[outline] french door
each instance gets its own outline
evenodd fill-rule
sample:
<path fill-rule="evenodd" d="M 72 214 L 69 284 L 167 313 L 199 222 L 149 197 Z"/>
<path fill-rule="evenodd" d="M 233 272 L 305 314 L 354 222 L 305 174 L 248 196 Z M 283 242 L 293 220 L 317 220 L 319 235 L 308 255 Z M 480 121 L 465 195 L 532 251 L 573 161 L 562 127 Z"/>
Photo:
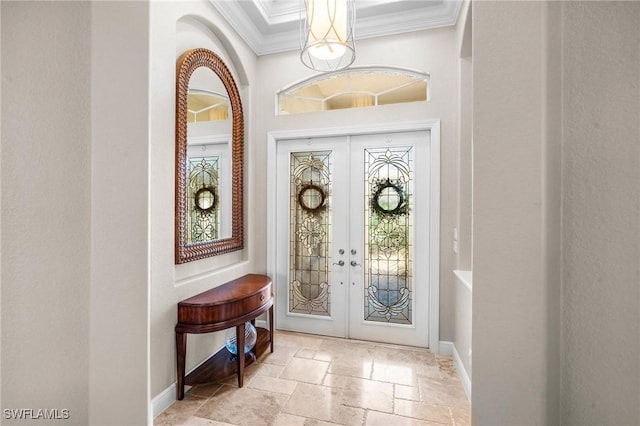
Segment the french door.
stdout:
<path fill-rule="evenodd" d="M 428 347 L 430 182 L 429 159 L 429 131 L 389 133 L 279 141 L 277 147 L 276 164 L 276 244 L 277 328 L 294 331 L 417 346 Z"/>

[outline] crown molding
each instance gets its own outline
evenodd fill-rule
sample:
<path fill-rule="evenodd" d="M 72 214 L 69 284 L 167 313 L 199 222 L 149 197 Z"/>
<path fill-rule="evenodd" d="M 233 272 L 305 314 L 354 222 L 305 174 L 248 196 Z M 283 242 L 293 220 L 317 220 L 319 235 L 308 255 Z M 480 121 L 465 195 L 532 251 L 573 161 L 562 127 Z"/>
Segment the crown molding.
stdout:
<path fill-rule="evenodd" d="M 244 11 L 242 8 L 230 1 L 222 1 L 210 0 L 213 6 L 256 54 L 260 49 L 260 33 L 254 23 Z"/>
<path fill-rule="evenodd" d="M 411 13 L 399 12 L 388 14 L 371 16 L 361 20 L 356 23 L 356 39 L 364 39 L 436 28 L 447 26 L 455 25 L 461 6 L 461 2 L 453 1 L 445 1 L 436 7 L 411 10 Z"/>
<path fill-rule="evenodd" d="M 260 0 L 246 1 L 210 0 L 213 6 L 233 28 L 254 52 L 258 56 L 300 49 L 299 16 L 299 1 L 278 2 L 275 6 L 273 1 Z M 462 0 L 446 0 L 430 2 L 428 6 L 419 7 L 417 3 L 412 3 L 410 8 L 402 11 L 402 0 L 368 2 L 356 12 L 357 17 L 361 11 L 363 16 L 357 19 L 355 32 L 356 40 L 429 29 L 452 25 L 456 23 L 462 4 Z M 379 5 L 391 5 L 394 9 L 384 8 Z M 377 14 L 376 7 L 380 10 Z M 420 3 L 426 5 L 428 2 Z"/>

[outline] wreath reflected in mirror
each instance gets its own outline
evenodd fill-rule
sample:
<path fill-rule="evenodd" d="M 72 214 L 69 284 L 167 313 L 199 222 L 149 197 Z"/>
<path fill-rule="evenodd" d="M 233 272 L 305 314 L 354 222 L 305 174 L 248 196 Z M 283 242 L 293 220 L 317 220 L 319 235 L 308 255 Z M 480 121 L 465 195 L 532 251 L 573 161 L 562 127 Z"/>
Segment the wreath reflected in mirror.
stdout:
<path fill-rule="evenodd" d="M 194 202 L 196 210 L 202 213 L 208 214 L 213 211 L 217 206 L 218 202 L 218 198 L 216 188 L 212 186 L 200 188 L 195 194 L 194 197 Z"/>
<path fill-rule="evenodd" d="M 395 183 L 388 179 L 378 180 L 373 186 L 373 195 L 371 199 L 371 209 L 382 216 L 394 216 L 407 214 L 409 210 L 408 208 L 407 197 L 401 183 Z"/>

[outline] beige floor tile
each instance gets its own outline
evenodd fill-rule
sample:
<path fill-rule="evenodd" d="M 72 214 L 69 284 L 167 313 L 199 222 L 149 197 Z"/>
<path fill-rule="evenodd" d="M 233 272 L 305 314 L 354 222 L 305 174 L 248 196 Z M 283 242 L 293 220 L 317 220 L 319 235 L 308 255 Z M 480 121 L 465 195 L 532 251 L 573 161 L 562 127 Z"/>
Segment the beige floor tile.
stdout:
<path fill-rule="evenodd" d="M 394 389 L 395 393 L 394 394 L 395 398 L 416 401 L 421 401 L 419 389 L 417 386 L 408 386 L 397 384 L 395 384 Z"/>
<path fill-rule="evenodd" d="M 402 416 L 374 411 L 368 411 L 367 414 L 365 424 L 367 426 L 419 426 L 442 425 L 439 423 L 429 422 L 413 418 L 405 417 Z"/>
<path fill-rule="evenodd" d="M 448 424 L 452 424 L 449 408 L 447 407 L 428 404 L 408 400 L 396 399 L 394 405 L 394 413 L 399 415 L 437 423 Z"/>
<path fill-rule="evenodd" d="M 193 416 L 202 405 L 206 403 L 207 398 L 196 396 L 186 392 L 184 399 L 175 402 L 154 420 L 154 426 L 172 426 L 184 423 L 189 418 Z"/>
<path fill-rule="evenodd" d="M 455 407 L 469 409 L 469 402 L 460 381 L 456 379 L 437 379 L 425 377 L 420 377 L 419 380 L 421 399 L 424 403 L 451 407 Z"/>
<path fill-rule="evenodd" d="M 196 411 L 195 416 L 200 417 L 241 426 L 251 426 L 268 425 L 273 423 L 287 401 L 288 396 L 274 393 L 260 391 L 244 387 L 239 389 L 227 386 L 224 386 L 220 391 L 210 398 Z"/>
<path fill-rule="evenodd" d="M 209 384 L 196 386 L 187 391 L 184 401 L 177 401 L 153 421 L 156 426 L 189 425 L 193 426 L 210 425 L 216 426 L 241 425 L 259 426 L 263 424 L 316 426 L 343 425 L 381 425 L 389 426 L 451 424 L 465 426 L 470 424 L 470 406 L 451 357 L 436 355 L 422 349 L 286 332 L 276 332 L 276 353 L 267 353 L 246 369 L 243 389 L 237 388 L 237 377 L 231 377 L 223 384 Z"/>
<path fill-rule="evenodd" d="M 440 370 L 441 376 L 443 378 L 457 378 L 459 377 L 452 357 L 448 356 L 441 355 L 437 355 L 436 358 L 438 366 Z"/>
<path fill-rule="evenodd" d="M 471 416 L 470 409 L 466 408 L 450 407 L 451 416 L 453 420 L 453 424 L 456 426 L 471 426 Z"/>
<path fill-rule="evenodd" d="M 355 341 L 351 341 L 347 339 L 326 339 L 316 352 L 316 360 L 320 356 L 332 361 L 341 360 L 348 360 L 356 358 L 363 360 L 368 360 L 372 361 L 375 348 L 373 344 L 364 343 Z"/>
<path fill-rule="evenodd" d="M 290 395 L 295 389 L 298 382 L 294 381 L 271 377 L 258 375 L 252 379 L 248 387 L 264 391 L 277 393 Z"/>
<path fill-rule="evenodd" d="M 380 382 L 366 379 L 350 378 L 347 382 L 343 390 L 342 399 L 344 405 L 367 409 L 371 409 L 383 412 L 392 413 L 394 400 L 394 385 L 391 383 Z"/>
<path fill-rule="evenodd" d="M 414 364 L 415 370 L 418 376 L 424 376 L 434 378 L 441 378 L 442 376 L 440 369 L 437 365 L 419 364 Z"/>
<path fill-rule="evenodd" d="M 370 379 L 372 370 L 373 362 L 372 360 L 360 359 L 354 358 L 352 359 L 341 359 L 332 361 L 328 368 L 329 373 L 333 374 Z"/>
<path fill-rule="evenodd" d="M 213 420 L 193 416 L 186 419 L 183 423 L 174 426 L 235 426 L 229 423 L 220 422 Z"/>
<path fill-rule="evenodd" d="M 261 362 L 265 364 L 279 365 L 284 366 L 288 364 L 295 354 L 299 349 L 295 347 L 287 346 L 277 346 L 273 353 L 268 354 L 262 358 L 261 357 Z"/>
<path fill-rule="evenodd" d="M 246 367 L 243 379 L 243 385 L 247 385 L 251 381 L 254 376 L 258 375 L 261 369 L 263 364 L 259 363 L 253 363 Z M 238 380 L 237 375 L 234 374 L 225 380 L 220 383 L 224 385 L 238 388 Z"/>
<path fill-rule="evenodd" d="M 279 414 L 275 421 L 274 426 L 335 426 L 336 423 L 325 422 L 320 420 L 313 419 L 287 414 Z"/>
<path fill-rule="evenodd" d="M 284 365 L 277 365 L 262 363 L 257 375 L 261 375 L 271 377 L 276 377 L 277 379 L 284 369 Z"/>
<path fill-rule="evenodd" d="M 219 383 L 212 383 L 206 384 L 197 385 L 191 388 L 188 393 L 194 396 L 200 396 L 198 397 L 208 398 L 214 395 L 223 385 Z"/>
<path fill-rule="evenodd" d="M 324 342 L 319 350 L 315 354 L 314 359 L 320 360 L 331 361 L 329 372 L 333 374 L 366 378 L 370 378 L 373 364 L 373 355 L 375 351 L 375 346 L 371 344 L 356 342 L 350 344 L 350 340 L 340 339 L 329 339 Z"/>
<path fill-rule="evenodd" d="M 332 353 L 321 350 L 316 350 L 318 351 L 314 351 L 314 356 L 312 357 L 316 360 L 329 362 L 333 360 L 334 356 Z"/>
<path fill-rule="evenodd" d="M 279 378 L 315 384 L 322 384 L 325 375 L 329 366 L 328 362 L 302 358 L 293 358 L 284 369 Z"/>
<path fill-rule="evenodd" d="M 374 361 L 371 378 L 373 380 L 395 383 L 410 386 L 417 386 L 417 374 L 413 365 L 414 364 L 397 364 L 386 361 Z"/>
<path fill-rule="evenodd" d="M 300 383 L 283 409 L 285 413 L 314 419 L 329 422 L 347 425 L 358 425 L 362 424 L 364 417 L 364 410 L 342 405 L 340 398 L 341 389 L 309 384 Z"/>
<path fill-rule="evenodd" d="M 316 352 L 317 351 L 313 350 L 304 348 L 304 349 L 297 350 L 299 351 L 295 354 L 295 357 L 302 358 L 310 359 L 314 359 L 314 356 Z"/>
<path fill-rule="evenodd" d="M 325 376 L 323 383 L 324 386 L 340 388 L 344 388 L 346 385 L 348 378 L 347 376 L 342 376 L 328 373 Z"/>
<path fill-rule="evenodd" d="M 275 345 L 293 347 L 299 349 L 305 348 L 314 350 L 319 348 L 325 338 L 318 336 L 300 333 L 296 333 L 280 331 L 276 331 L 274 338 Z"/>
<path fill-rule="evenodd" d="M 428 349 L 412 348 L 408 348 L 404 349 L 400 347 L 377 346 L 375 352 L 375 361 L 387 362 L 398 365 L 403 364 L 437 365 L 435 356 Z"/>
<path fill-rule="evenodd" d="M 297 416 L 289 414 L 281 413 L 276 418 L 273 424 L 275 426 L 304 426 L 307 419 L 305 417 Z"/>

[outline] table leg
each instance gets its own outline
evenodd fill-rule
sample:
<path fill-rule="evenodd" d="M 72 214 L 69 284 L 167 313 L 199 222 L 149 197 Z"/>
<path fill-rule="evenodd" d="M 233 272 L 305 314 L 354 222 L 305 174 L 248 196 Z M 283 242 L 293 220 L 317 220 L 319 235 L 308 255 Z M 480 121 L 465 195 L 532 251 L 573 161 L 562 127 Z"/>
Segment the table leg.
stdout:
<path fill-rule="evenodd" d="M 274 351 L 274 318 L 273 305 L 269 308 L 268 315 L 269 324 L 270 342 L 270 352 L 273 353 Z"/>
<path fill-rule="evenodd" d="M 237 352 L 238 374 L 238 385 L 241 389 L 243 386 L 243 381 L 245 362 L 245 355 L 244 351 L 245 343 L 245 322 L 236 327 L 236 336 Z"/>
<path fill-rule="evenodd" d="M 177 361 L 177 399 L 181 401 L 184 397 L 185 364 L 186 354 L 186 349 L 187 337 L 186 333 L 178 332 L 176 330 L 176 339 Z"/>

